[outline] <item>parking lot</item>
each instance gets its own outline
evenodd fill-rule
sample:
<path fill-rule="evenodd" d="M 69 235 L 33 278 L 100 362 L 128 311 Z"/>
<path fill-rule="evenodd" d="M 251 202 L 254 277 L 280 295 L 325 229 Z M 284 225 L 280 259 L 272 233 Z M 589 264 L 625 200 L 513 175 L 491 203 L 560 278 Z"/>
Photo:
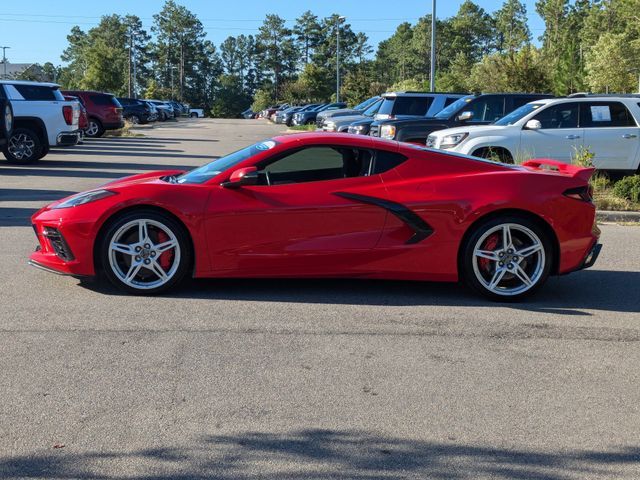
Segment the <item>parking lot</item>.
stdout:
<path fill-rule="evenodd" d="M 200 119 L 135 130 L 146 136 L 89 140 L 76 148 L 54 150 L 37 164 L 21 167 L 0 162 L 0 332 L 0 478 L 121 479 L 253 478 L 324 479 L 442 478 L 633 479 L 640 478 L 640 256 L 640 226 L 602 225 L 603 254 L 592 269 L 550 280 L 541 293 L 526 304 L 491 304 L 456 285 L 382 281 L 322 280 L 197 280 L 170 295 L 149 298 L 123 295 L 105 284 L 52 275 L 27 266 L 26 261 L 36 242 L 28 217 L 46 202 L 132 173 L 194 166 L 285 129 L 262 121 Z"/>

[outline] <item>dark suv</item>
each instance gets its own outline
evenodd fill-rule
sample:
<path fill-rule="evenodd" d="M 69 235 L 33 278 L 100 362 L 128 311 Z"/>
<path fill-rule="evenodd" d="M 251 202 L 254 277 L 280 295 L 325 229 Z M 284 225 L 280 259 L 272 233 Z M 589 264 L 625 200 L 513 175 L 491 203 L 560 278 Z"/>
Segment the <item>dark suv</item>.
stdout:
<path fill-rule="evenodd" d="M 392 118 L 376 121 L 371 126 L 370 135 L 407 142 L 418 143 L 424 145 L 430 133 L 437 130 L 465 125 L 484 125 L 492 123 L 517 108 L 529 102 L 545 98 L 552 98 L 552 95 L 540 94 L 526 94 L 499 93 L 495 94 L 477 94 L 463 96 L 434 115 L 423 118 Z"/>
<path fill-rule="evenodd" d="M 150 107 L 147 102 L 138 99 L 130 98 L 117 98 L 117 101 L 122 105 L 124 118 L 135 124 L 145 124 L 151 121 L 152 112 Z"/>
<path fill-rule="evenodd" d="M 94 91 L 62 91 L 63 94 L 81 98 L 86 109 L 89 119 L 89 125 L 85 132 L 87 136 L 96 138 L 102 136 L 106 130 L 121 129 L 124 125 L 123 114 L 123 108 L 113 94 Z"/>
<path fill-rule="evenodd" d="M 13 112 L 11 104 L 7 97 L 4 90 L 4 86 L 0 83 L 0 149 L 2 149 L 6 144 L 11 134 L 13 126 Z"/>
<path fill-rule="evenodd" d="M 350 133 L 364 135 L 370 134 L 377 137 L 377 131 L 370 133 L 370 129 L 376 129 L 378 120 L 410 118 L 422 118 L 432 116 L 447 106 L 467 94 L 460 93 L 419 92 L 413 91 L 403 91 L 399 92 L 388 92 L 382 95 L 383 102 L 374 117 L 360 120 L 351 124 L 348 131 Z"/>

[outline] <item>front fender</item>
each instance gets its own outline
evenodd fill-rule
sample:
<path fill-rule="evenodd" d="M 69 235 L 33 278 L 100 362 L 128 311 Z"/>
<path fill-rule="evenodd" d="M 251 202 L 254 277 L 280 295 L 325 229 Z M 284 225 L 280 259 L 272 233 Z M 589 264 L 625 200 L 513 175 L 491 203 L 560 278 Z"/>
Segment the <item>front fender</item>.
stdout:
<path fill-rule="evenodd" d="M 471 155 L 476 151 L 483 148 L 502 148 L 507 150 L 515 160 L 518 147 L 518 140 L 510 138 L 511 137 L 500 135 L 495 135 L 493 136 L 489 136 L 470 139 L 458 148 L 455 150 L 461 153 Z"/>

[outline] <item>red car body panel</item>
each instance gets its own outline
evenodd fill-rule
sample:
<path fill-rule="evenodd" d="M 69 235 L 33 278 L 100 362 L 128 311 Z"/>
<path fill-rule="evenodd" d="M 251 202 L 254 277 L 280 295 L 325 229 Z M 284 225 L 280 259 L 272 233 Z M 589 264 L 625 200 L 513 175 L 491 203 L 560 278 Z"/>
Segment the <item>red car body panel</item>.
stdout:
<path fill-rule="evenodd" d="M 87 114 L 87 127 L 89 117 L 93 117 L 100 121 L 103 127 L 108 130 L 122 128 L 124 124 L 123 114 L 123 109 L 116 100 L 114 95 L 95 91 L 88 91 L 77 90 L 73 91 L 63 91 L 62 94 L 81 98 Z"/>
<path fill-rule="evenodd" d="M 35 263 L 60 272 L 76 275 L 95 275 L 94 250 L 105 222 L 115 214 L 129 208 L 147 206 L 165 210 L 181 221 L 188 230 L 193 244 L 195 261 L 193 276 L 198 277 L 351 277 L 446 281 L 458 281 L 458 259 L 462 240 L 475 222 L 495 212 L 518 211 L 537 217 L 553 233 L 559 249 L 556 273 L 566 273 L 579 269 L 598 238 L 599 232 L 594 226 L 595 208 L 592 203 L 563 195 L 568 189 L 585 187 L 592 170 L 542 161 L 522 167 L 508 166 L 375 138 L 322 133 L 276 137 L 276 147 L 261 152 L 225 171 L 203 184 L 176 184 L 161 180 L 160 176 L 181 173 L 177 171 L 147 173 L 115 181 L 101 187 L 118 193 L 79 207 L 56 209 L 57 202 L 40 210 L 32 218 L 42 248 L 30 257 Z M 399 152 L 409 159 L 383 174 L 312 182 L 226 188 L 221 185 L 235 171 L 291 149 L 315 143 Z M 44 226 L 55 227 L 63 235 L 75 257 L 73 261 L 62 261 L 42 234 Z M 392 212 L 398 206 L 413 212 L 415 219 L 430 228 L 428 235 L 411 244 L 416 226 Z"/>

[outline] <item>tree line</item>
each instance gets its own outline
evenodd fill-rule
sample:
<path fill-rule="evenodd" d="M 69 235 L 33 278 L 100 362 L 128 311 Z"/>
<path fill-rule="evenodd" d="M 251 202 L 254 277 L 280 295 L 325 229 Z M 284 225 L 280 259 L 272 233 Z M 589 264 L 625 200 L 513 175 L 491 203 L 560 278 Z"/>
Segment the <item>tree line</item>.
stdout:
<path fill-rule="evenodd" d="M 256 34 L 230 36 L 217 46 L 207 39 L 204 26 L 195 14 L 173 0 L 168 0 L 155 16 L 149 33 L 136 15 L 106 15 L 98 25 L 86 31 L 77 26 L 72 28 L 62 58 L 66 65 L 58 68 L 47 62 L 44 71 L 65 87 L 101 90 L 127 96 L 133 83 L 137 95 L 149 98 L 172 98 L 205 108 L 217 116 L 233 116 L 253 103 L 254 110 L 279 101 L 298 103 L 330 100 L 335 94 L 337 36 L 340 43 L 341 97 L 352 104 L 389 89 L 425 90 L 429 84 L 431 15 L 424 15 L 414 23 L 404 22 L 374 49 L 365 33 L 356 31 L 336 14 L 322 19 L 307 10 L 288 28 L 286 20 L 275 14 L 267 15 Z M 472 1 L 466 0 L 453 17 L 436 20 L 436 86 L 439 91 L 548 92 L 560 95 L 581 91 L 626 93 L 638 90 L 640 73 L 640 24 L 637 20 L 640 0 L 538 0 L 534 7 L 546 25 L 535 41 L 528 26 L 526 5 L 519 0 L 506 0 L 498 11 L 488 12 Z"/>

